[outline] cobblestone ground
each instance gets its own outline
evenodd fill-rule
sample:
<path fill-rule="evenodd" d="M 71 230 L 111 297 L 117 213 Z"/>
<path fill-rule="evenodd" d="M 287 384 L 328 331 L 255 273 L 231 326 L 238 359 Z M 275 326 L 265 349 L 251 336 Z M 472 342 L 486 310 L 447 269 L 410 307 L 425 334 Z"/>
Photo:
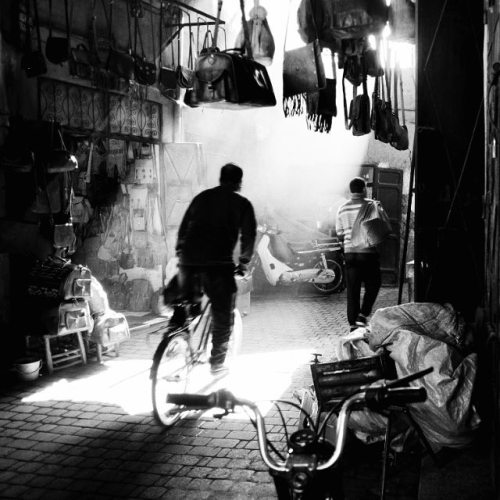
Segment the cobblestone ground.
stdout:
<path fill-rule="evenodd" d="M 119 357 L 106 356 L 101 366 L 91 359 L 88 365 L 64 369 L 51 376 L 45 374 L 33 383 L 18 383 L 2 389 L 0 400 L 0 498 L 86 499 L 115 498 L 148 499 L 276 499 L 273 485 L 257 449 L 254 430 L 244 413 L 217 420 L 208 415 L 190 415 L 168 431 L 160 427 L 152 419 L 148 370 L 159 337 L 145 334 L 133 334 L 131 339 L 122 345 Z M 229 376 L 216 382 L 209 376 L 207 367 L 201 367 L 196 383 L 205 390 L 226 386 L 239 396 L 256 400 L 291 399 L 294 391 L 311 384 L 309 365 L 312 352 L 323 353 L 322 361 L 329 361 L 334 337 L 347 333 L 345 310 L 345 293 L 325 297 L 291 292 L 272 295 L 262 294 L 252 298 L 251 313 L 243 319 L 244 337 L 241 355 Z M 271 437 L 278 445 L 282 438 L 281 418 L 269 403 L 263 402 L 261 408 L 267 415 L 267 428 Z M 383 287 L 376 305 L 382 307 L 396 304 L 397 290 Z M 292 428 L 297 424 L 298 412 L 286 407 L 283 417 Z"/>

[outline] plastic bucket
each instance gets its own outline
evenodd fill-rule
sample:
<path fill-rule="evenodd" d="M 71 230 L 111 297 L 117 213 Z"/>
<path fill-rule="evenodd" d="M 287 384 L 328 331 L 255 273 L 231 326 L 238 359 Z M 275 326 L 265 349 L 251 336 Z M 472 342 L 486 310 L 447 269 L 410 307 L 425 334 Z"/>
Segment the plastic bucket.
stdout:
<path fill-rule="evenodd" d="M 24 357 L 26 358 L 20 358 L 14 361 L 13 366 L 14 371 L 16 372 L 19 379 L 23 381 L 31 381 L 36 380 L 39 376 L 41 365 L 41 360 L 36 358 Z"/>

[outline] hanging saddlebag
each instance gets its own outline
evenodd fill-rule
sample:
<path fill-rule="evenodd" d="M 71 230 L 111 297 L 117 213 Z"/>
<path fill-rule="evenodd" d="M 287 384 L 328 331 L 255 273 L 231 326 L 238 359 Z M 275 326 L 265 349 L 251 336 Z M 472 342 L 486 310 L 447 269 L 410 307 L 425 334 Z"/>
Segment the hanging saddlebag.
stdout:
<path fill-rule="evenodd" d="M 91 272 L 86 266 L 73 264 L 68 260 L 55 257 L 50 257 L 44 261 L 37 263 L 33 268 L 30 273 L 28 281 L 28 295 L 35 297 L 50 299 L 59 299 L 66 300 L 90 297 L 91 291 Z"/>

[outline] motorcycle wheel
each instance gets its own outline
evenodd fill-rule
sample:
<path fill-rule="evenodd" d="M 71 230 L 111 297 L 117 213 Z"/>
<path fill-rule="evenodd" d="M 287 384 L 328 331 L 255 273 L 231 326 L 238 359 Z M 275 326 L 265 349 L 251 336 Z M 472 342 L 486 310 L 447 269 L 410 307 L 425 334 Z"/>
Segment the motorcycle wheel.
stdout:
<path fill-rule="evenodd" d="M 339 293 L 345 289 L 345 283 L 343 267 L 340 263 L 335 260 L 331 259 L 326 259 L 328 269 L 334 270 L 335 275 L 335 279 L 331 283 L 325 284 L 316 283 L 312 283 L 312 286 L 318 291 L 323 294 Z M 319 268 L 323 269 L 323 264 L 321 260 L 315 264 L 314 268 Z"/>

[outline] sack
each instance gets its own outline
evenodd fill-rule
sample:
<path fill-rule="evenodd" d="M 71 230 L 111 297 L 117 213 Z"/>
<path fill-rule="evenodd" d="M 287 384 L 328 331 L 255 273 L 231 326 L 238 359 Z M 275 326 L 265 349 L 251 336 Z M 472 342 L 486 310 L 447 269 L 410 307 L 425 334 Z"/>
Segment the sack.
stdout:
<path fill-rule="evenodd" d="M 211 49 L 197 58 L 195 66 L 196 70 L 196 76 L 193 86 L 193 91 L 190 95 L 190 106 L 202 105 L 216 108 L 231 109 L 238 109 L 250 107 L 261 107 L 277 105 L 271 82 L 265 67 L 259 63 L 234 52 L 230 51 L 219 52 Z"/>
<path fill-rule="evenodd" d="M 107 294 L 101 284 L 94 275 L 91 279 L 91 296 L 87 299 L 89 304 L 90 314 L 94 317 L 109 311 L 110 309 Z"/>
<path fill-rule="evenodd" d="M 392 231 L 390 221 L 385 211 L 379 202 L 375 200 L 369 200 L 359 212 L 352 229 L 351 236 L 351 244 L 356 247 L 359 246 L 364 248 L 376 246 L 383 242 Z"/>
<path fill-rule="evenodd" d="M 80 43 L 74 48 L 70 49 L 69 65 L 69 69 L 70 75 L 80 78 L 85 79 L 91 79 L 93 74 L 93 66 L 91 62 L 91 55 L 88 49 L 84 44 Z"/>
<path fill-rule="evenodd" d="M 103 346 L 107 346 L 121 343 L 121 342 L 130 338 L 130 332 L 128 323 L 126 318 L 123 314 L 112 311 L 108 311 L 103 314 L 96 317 L 95 320 L 93 329 L 90 336 L 91 341 Z"/>
<path fill-rule="evenodd" d="M 331 8 L 332 12 L 330 32 L 333 37 L 337 39 L 357 39 L 381 32 L 385 26 L 388 16 L 388 9 L 385 0 L 330 0 Z M 322 0 L 321 4 L 322 8 L 326 2 Z"/>
<path fill-rule="evenodd" d="M 390 38 L 397 41 L 414 43 L 415 39 L 415 4 L 410 0 L 391 0 L 388 15 L 391 32 Z"/>

